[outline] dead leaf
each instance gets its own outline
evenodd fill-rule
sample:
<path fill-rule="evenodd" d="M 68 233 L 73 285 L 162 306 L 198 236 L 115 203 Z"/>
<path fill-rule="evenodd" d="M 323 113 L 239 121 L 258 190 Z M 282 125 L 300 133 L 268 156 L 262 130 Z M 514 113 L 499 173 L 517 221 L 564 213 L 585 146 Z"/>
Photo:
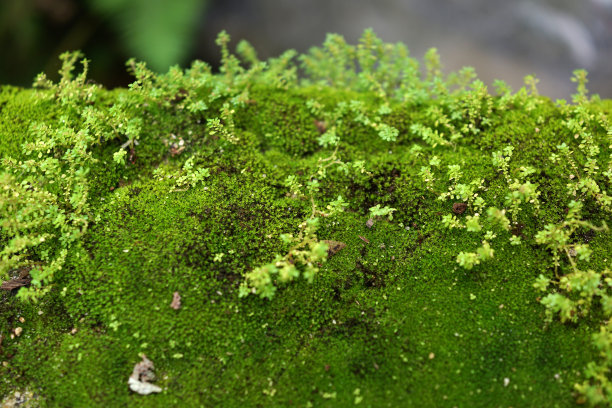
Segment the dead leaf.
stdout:
<path fill-rule="evenodd" d="M 1 286 L 0 285 L 0 289 L 5 290 L 9 290 L 9 291 L 20 288 L 21 287 L 26 286 L 31 282 L 31 278 L 16 278 L 8 281 L 3 282 Z"/>
<path fill-rule="evenodd" d="M 344 242 L 329 240 L 323 240 L 328 246 L 328 257 L 330 257 L 334 255 L 341 250 L 347 246 Z"/>
<path fill-rule="evenodd" d="M 27 407 L 40 406 L 38 402 L 39 396 L 31 391 L 27 389 L 21 391 L 19 390 L 15 390 L 8 393 L 0 402 L 0 407 Z"/>
<path fill-rule="evenodd" d="M 371 228 L 374 224 L 374 220 L 372 219 L 368 219 L 368 221 L 366 223 L 366 227 Z"/>
<path fill-rule="evenodd" d="M 180 292 L 174 292 L 172 301 L 170 305 L 170 307 L 176 310 L 180 309 L 181 305 L 181 297 L 179 293 Z"/>
<path fill-rule="evenodd" d="M 326 132 L 327 128 L 325 121 L 314 120 L 314 123 L 316 127 L 320 134 L 322 134 Z"/>
<path fill-rule="evenodd" d="M 370 241 L 366 238 L 360 235 L 358 237 L 362 240 L 367 243 L 370 243 Z"/>
<path fill-rule="evenodd" d="M 452 209 L 455 214 L 459 215 L 464 213 L 467 208 L 467 204 L 465 203 L 456 202 L 455 204 L 454 202 Z"/>
<path fill-rule="evenodd" d="M 162 391 L 162 389 L 154 384 L 149 383 L 155 379 L 153 371 L 154 367 L 153 363 L 143 354 L 142 357 L 142 361 L 136 364 L 130 377 L 129 376 L 128 384 L 131 390 L 141 395 L 147 395 L 153 393 L 157 393 Z"/>
<path fill-rule="evenodd" d="M 0 289 L 5 290 L 13 290 L 28 285 L 31 281 L 30 272 L 32 268 L 31 266 L 27 266 L 18 269 L 19 274 L 12 275 L 10 280 L 4 282 L 0 285 Z"/>
<path fill-rule="evenodd" d="M 185 150 L 185 146 L 181 146 L 177 148 L 173 147 L 170 148 L 170 153 L 172 157 L 176 156 L 180 154 Z"/>

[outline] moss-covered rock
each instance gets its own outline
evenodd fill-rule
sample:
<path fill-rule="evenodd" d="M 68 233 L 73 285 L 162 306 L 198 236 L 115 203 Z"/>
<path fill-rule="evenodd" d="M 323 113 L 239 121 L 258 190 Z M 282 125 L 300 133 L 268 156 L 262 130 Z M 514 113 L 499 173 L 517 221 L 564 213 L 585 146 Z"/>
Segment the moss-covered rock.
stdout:
<path fill-rule="evenodd" d="M 107 91 L 72 73 L 77 56 L 65 55 L 61 82 L 54 84 L 39 76 L 35 89 L 0 89 L 1 214 L 2 280 L 13 283 L 19 275 L 33 280 L 23 288 L 0 293 L 0 395 L 12 399 L 15 390 L 30 390 L 43 406 L 573 406 L 576 400 L 603 404 L 610 397 L 606 374 L 595 375 L 610 365 L 610 342 L 603 334 L 592 343 L 593 332 L 608 333 L 611 238 L 605 222 L 610 223 L 610 102 L 587 96 L 580 86 L 573 104 L 555 103 L 525 87 L 514 94 L 503 87 L 493 96 L 468 70 L 443 78 L 431 52 L 423 75 L 402 47 L 382 44 L 368 31 L 356 48 L 331 35 L 322 47 L 301 58 L 308 76 L 298 80 L 292 54 L 265 63 L 254 60 L 247 70 L 227 51 L 223 35 L 224 65 L 218 75 L 199 62 L 190 69 L 156 76 L 141 64 L 130 62 L 136 81 L 128 90 Z M 127 380 L 143 352 L 154 363 L 160 394 L 141 396 L 129 390 Z M 370 209 L 378 205 L 393 214 L 378 217 Z M 553 238 L 543 236 L 554 224 L 559 228 Z M 180 295 L 180 306 L 170 307 L 175 291 Z M 346 244 L 330 249 L 327 240 Z"/>

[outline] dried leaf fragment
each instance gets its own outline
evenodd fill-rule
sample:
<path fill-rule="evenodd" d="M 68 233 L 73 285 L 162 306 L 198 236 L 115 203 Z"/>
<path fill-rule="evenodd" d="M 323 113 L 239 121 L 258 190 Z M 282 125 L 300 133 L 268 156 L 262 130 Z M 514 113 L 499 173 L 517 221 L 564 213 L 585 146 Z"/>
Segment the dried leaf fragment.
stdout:
<path fill-rule="evenodd" d="M 0 285 L 0 289 L 4 290 L 8 290 L 10 291 L 28 285 L 32 280 L 29 274 L 31 267 L 25 267 L 20 269 L 19 270 L 19 274 L 14 276 L 9 280 L 4 282 Z"/>
<path fill-rule="evenodd" d="M 325 121 L 314 120 L 314 123 L 316 127 L 320 134 L 322 134 L 326 132 L 327 128 Z"/>
<path fill-rule="evenodd" d="M 156 378 L 153 372 L 154 366 L 153 364 L 143 353 L 142 357 L 142 361 L 136 364 L 131 375 L 128 380 L 129 389 L 141 395 L 147 395 L 153 393 L 158 393 L 162 391 L 161 388 L 149 382 Z"/>
<path fill-rule="evenodd" d="M 173 297 L 170 307 L 176 310 L 180 309 L 181 305 L 181 297 L 179 293 L 180 292 L 175 291 L 173 294 Z"/>
<path fill-rule="evenodd" d="M 16 278 L 8 281 L 3 282 L 1 286 L 0 285 L 0 289 L 10 291 L 27 285 L 31 282 L 31 278 Z"/>
<path fill-rule="evenodd" d="M 370 218 L 366 223 L 366 227 L 371 228 L 374 224 L 374 220 Z"/>
<path fill-rule="evenodd" d="M 453 204 L 452 210 L 455 214 L 459 215 L 464 213 L 465 212 L 467 208 L 467 204 L 465 203 L 457 202 Z"/>
<path fill-rule="evenodd" d="M 16 390 L 7 394 L 5 398 L 0 401 L 0 407 L 27 407 L 40 406 L 37 402 L 39 396 L 26 388 L 25 390 L 21 391 Z"/>
<path fill-rule="evenodd" d="M 366 238 L 360 235 L 358 237 L 363 241 L 367 243 L 370 243 L 369 239 Z"/>
<path fill-rule="evenodd" d="M 324 240 L 322 241 L 328 245 L 328 257 L 330 257 L 334 255 L 341 250 L 347 246 L 344 242 L 329 240 Z"/>

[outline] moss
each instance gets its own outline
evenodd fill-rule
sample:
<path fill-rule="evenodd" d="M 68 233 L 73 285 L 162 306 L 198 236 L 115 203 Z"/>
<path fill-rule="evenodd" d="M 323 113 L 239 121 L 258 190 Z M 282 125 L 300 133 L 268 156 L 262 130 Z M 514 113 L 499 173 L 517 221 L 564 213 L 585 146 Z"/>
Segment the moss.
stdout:
<path fill-rule="evenodd" d="M 61 111 L 51 100 L 41 100 L 40 92 L 35 90 L 26 90 L 15 87 L 5 85 L 0 88 L 0 113 L 3 119 L 0 123 L 0 131 L 2 135 L 0 139 L 0 151 L 4 156 L 21 157 L 22 153 L 21 149 L 21 145 L 29 140 L 29 127 L 33 122 L 38 121 L 41 123 L 51 123 L 56 121 Z"/>
<path fill-rule="evenodd" d="M 380 139 L 375 128 L 346 114 L 337 155 L 346 163 L 364 159 L 366 172 L 330 170 L 315 198 L 321 208 L 340 195 L 350 204 L 343 213 L 321 218 L 317 238 L 343 242 L 347 246 L 327 259 L 311 285 L 302 279 L 280 287 L 274 299 L 238 298 L 238 287 L 247 272 L 289 250 L 279 237 L 283 233 L 299 233 L 299 225 L 311 213 L 311 201 L 289 193 L 284 180 L 296 174 L 304 183 L 330 151 L 319 144 L 324 119 L 307 107 L 313 98 L 330 108 L 343 101 L 360 100 L 373 118 L 385 100 L 378 93 L 317 85 L 277 87 L 260 82 L 248 90 L 248 99 L 233 106 L 233 132 L 240 142 L 232 143 L 213 133 L 206 121 L 221 114 L 223 103 L 217 99 L 207 111 L 196 113 L 177 107 L 190 91 L 177 91 L 180 97 L 142 107 L 143 126 L 134 157 L 125 167 L 111 160 L 126 138 L 121 132 L 102 138 L 90 148 L 98 160 L 91 169 L 91 223 L 86 234 L 70 247 L 65 265 L 54 274 L 52 290 L 37 303 L 22 303 L 5 290 L 0 301 L 0 377 L 0 397 L 16 389 L 33 389 L 47 406 L 354 406 L 573 406 L 573 384 L 582 381 L 582 368 L 598 357 L 590 338 L 602 320 L 599 309 L 575 325 L 547 322 L 533 282 L 540 273 L 552 274 L 551 253 L 531 240 L 517 247 L 507 244 L 512 233 L 532 238 L 545 224 L 562 221 L 568 203 L 565 169 L 547 162 L 561 140 L 580 150 L 564 123 L 566 113 L 544 97 L 525 97 L 532 103 L 493 111 L 476 134 L 467 132 L 453 146 L 433 148 L 410 130 L 413 123 L 440 126 L 426 112 L 430 106 L 452 111 L 446 98 L 391 102 L 384 121 L 400 131 L 396 143 Z M 443 228 L 440 218 L 452 213 L 453 199 L 436 199 L 449 188 L 447 165 L 460 164 L 463 182 L 484 178 L 484 189 L 478 193 L 488 204 L 502 207 L 509 187 L 504 175 L 491 165 L 491 153 L 508 145 L 515 147 L 510 174 L 517 178 L 519 166 L 535 166 L 542 208 L 537 215 L 533 205 L 524 206 L 512 231 L 496 230 L 494 258 L 468 271 L 456 264 L 457 253 L 477 248 L 484 235 Z M 28 124 L 39 120 L 52 125 L 61 109 L 50 91 L 4 88 L 0 94 L 0 149 L 3 157 L 20 157 L 16 146 L 29 139 Z M 154 362 L 161 394 L 144 397 L 128 391 L 127 380 L 141 352 Z M 211 175 L 185 191 L 174 191 L 175 177 L 159 178 L 155 170 L 178 173 L 189 156 Z M 580 233 L 593 251 L 591 269 L 605 269 L 612 246 L 609 233 Z M 125 90 L 98 90 L 93 106 L 105 112 L 132 94 Z M 378 219 L 368 228 L 368 209 L 377 204 L 397 208 L 392 221 Z M 432 190 L 423 182 L 419 172 L 435 154 L 439 159 Z M 585 199 L 587 220 L 597 224 L 611 218 L 590 199 Z M 594 115 L 610 113 L 610 101 L 594 101 L 586 106 Z M 596 145 L 607 143 L 604 127 L 591 125 Z M 179 311 L 169 307 L 175 291 L 182 296 Z M 457 128 L 472 122 L 464 116 L 453 120 Z M 177 152 L 172 142 L 183 138 L 186 147 Z M 17 326 L 24 328 L 21 336 L 10 339 L 10 333 Z M 230 128 L 227 116 L 221 125 Z"/>

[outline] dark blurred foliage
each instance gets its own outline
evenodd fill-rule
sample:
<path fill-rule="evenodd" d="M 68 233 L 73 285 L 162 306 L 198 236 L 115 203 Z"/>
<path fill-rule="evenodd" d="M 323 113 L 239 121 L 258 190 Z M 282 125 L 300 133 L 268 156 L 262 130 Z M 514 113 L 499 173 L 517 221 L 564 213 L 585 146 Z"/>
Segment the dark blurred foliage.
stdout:
<path fill-rule="evenodd" d="M 132 57 L 145 61 L 154 70 L 164 72 L 173 64 L 187 65 L 191 59 L 200 59 L 216 66 L 220 55 L 214 39 L 219 31 L 226 30 L 232 37 L 232 44 L 243 38 L 252 43 L 262 59 L 275 56 L 290 48 L 304 53 L 310 46 L 322 44 L 328 32 L 338 33 L 354 44 L 365 28 L 371 27 L 386 42 L 405 42 L 413 56 L 420 58 L 429 47 L 437 47 L 447 71 L 455 71 L 464 66 L 473 66 L 481 79 L 489 85 L 496 79 L 504 79 L 515 89 L 521 86 L 525 76 L 532 74 L 538 78 L 540 92 L 555 98 L 569 98 L 575 87 L 569 80 L 574 69 L 585 68 L 589 71 L 589 89 L 603 97 L 612 97 L 612 0 L 376 0 L 20 0 L 0 0 L 0 82 L 28 86 L 36 74 L 43 71 L 53 76 L 59 67 L 58 56 L 63 51 L 81 49 L 92 62 L 90 78 L 110 87 L 127 85 L 131 80 L 125 69 L 125 61 Z"/>
<path fill-rule="evenodd" d="M 166 71 L 169 66 L 184 61 L 189 55 L 195 39 L 194 33 L 205 9 L 207 0 L 1 0 L 0 5 L 0 46 L 2 62 L 0 66 L 0 82 L 28 86 L 37 73 L 44 71 L 53 77 L 59 67 L 58 55 L 67 50 L 81 49 L 89 59 L 93 60 L 90 77 L 111 87 L 127 84 L 130 80 L 125 68 L 125 62 L 130 56 L 146 61 L 151 68 L 158 71 Z"/>

